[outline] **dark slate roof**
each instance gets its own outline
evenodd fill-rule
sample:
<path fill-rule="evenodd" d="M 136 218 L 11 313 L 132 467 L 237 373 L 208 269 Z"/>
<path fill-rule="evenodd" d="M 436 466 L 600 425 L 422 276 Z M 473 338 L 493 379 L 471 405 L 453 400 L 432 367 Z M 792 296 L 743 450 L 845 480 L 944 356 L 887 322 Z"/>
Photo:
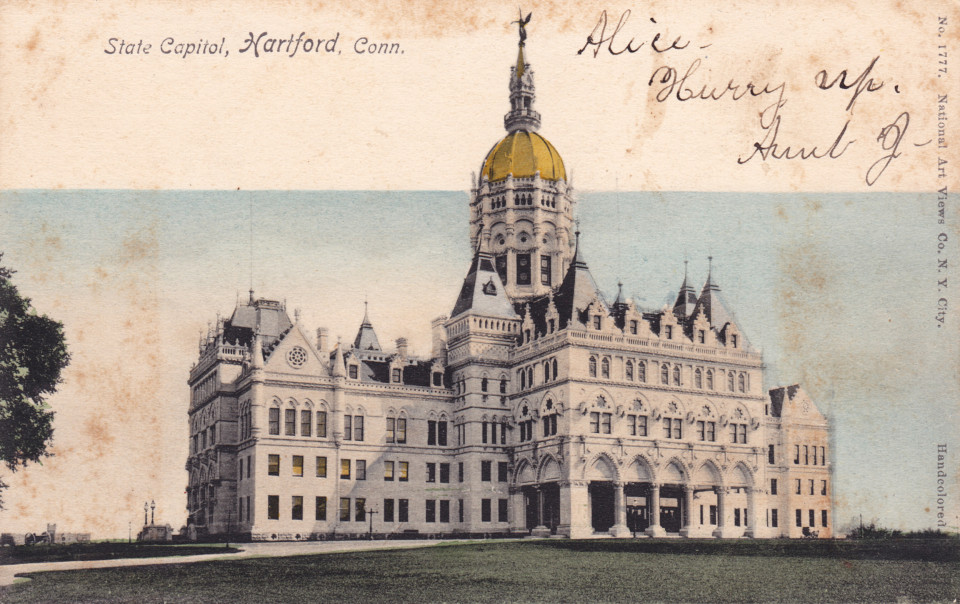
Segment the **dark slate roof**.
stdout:
<path fill-rule="evenodd" d="M 353 345 L 353 349 L 366 350 L 373 350 L 378 351 L 382 350 L 372 324 L 369 319 L 365 304 L 365 312 L 362 323 L 355 338 Z"/>
<path fill-rule="evenodd" d="M 678 296 L 673 308 L 674 313 L 678 319 L 682 320 L 693 316 L 696 306 L 698 300 L 694 289 L 689 285 L 685 267 L 684 279 L 678 294 Z"/>
<path fill-rule="evenodd" d="M 389 383 L 389 363 L 387 362 L 362 360 L 360 363 L 360 380 L 364 382 L 370 382 Z"/>
<path fill-rule="evenodd" d="M 517 314 L 511 304 L 501 280 L 494 267 L 492 258 L 488 253 L 478 250 L 475 254 L 450 317 L 455 317 L 469 310 L 485 316 L 499 317 L 513 319 L 517 319 Z"/>
<path fill-rule="evenodd" d="M 735 317 L 723 300 L 719 286 L 712 282 L 711 274 L 708 274 L 707 280 L 704 285 L 696 304 L 695 311 L 691 318 L 702 312 L 710 324 L 716 331 L 719 338 L 723 342 L 722 332 L 727 323 L 737 324 Z M 748 348 L 747 338 L 741 331 L 742 348 Z"/>
<path fill-rule="evenodd" d="M 230 343 L 238 342 L 243 345 L 251 345 L 254 331 L 259 322 L 260 331 L 264 344 L 269 345 L 274 343 L 294 325 L 279 302 L 263 299 L 259 299 L 245 304 L 239 304 L 235 309 L 232 316 L 224 322 L 224 341 Z"/>

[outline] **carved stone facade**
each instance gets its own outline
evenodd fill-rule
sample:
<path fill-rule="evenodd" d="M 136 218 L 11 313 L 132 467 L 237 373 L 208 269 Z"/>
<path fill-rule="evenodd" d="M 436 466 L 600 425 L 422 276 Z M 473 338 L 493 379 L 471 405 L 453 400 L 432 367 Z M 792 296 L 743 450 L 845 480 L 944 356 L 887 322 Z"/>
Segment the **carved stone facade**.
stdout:
<path fill-rule="evenodd" d="M 435 319 L 431 358 L 412 358 L 403 339 L 392 352 L 383 350 L 366 313 L 352 345 L 330 343 L 324 328 L 313 337 L 276 302 L 252 296 L 209 330 L 190 375 L 189 522 L 202 531 L 249 534 L 253 539 L 303 539 L 374 533 L 483 534 L 502 533 L 569 536 L 828 537 L 833 530 L 828 422 L 798 385 L 765 391 L 763 356 L 752 347 L 709 274 L 699 294 L 684 279 L 673 307 L 645 311 L 620 295 L 610 304 L 594 283 L 573 226 L 574 199 L 560 155 L 537 131 L 541 118 L 533 109 L 533 76 L 521 49 L 510 79 L 511 109 L 505 121 L 509 133 L 487 155 L 471 199 L 473 260 L 450 316 Z"/>

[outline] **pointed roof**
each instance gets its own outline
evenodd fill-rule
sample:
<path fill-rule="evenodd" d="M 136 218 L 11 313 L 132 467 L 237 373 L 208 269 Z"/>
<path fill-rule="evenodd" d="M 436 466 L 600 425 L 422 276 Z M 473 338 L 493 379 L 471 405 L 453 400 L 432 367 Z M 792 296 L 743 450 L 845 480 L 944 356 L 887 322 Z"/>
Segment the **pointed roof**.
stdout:
<path fill-rule="evenodd" d="M 575 319 L 581 323 L 585 323 L 586 316 L 581 316 L 589 304 L 594 300 L 602 297 L 596 284 L 582 255 L 579 239 L 580 232 L 576 230 L 576 249 L 574 257 L 566 274 L 558 289 L 554 300 L 559 315 L 560 329 L 564 328 L 570 322 Z"/>
<path fill-rule="evenodd" d="M 712 281 L 712 257 L 709 257 L 711 262 L 707 278 L 695 306 L 694 315 L 702 313 L 714 329 L 718 332 L 722 331 L 727 324 L 737 324 L 735 317 L 723 300 L 720 287 Z M 746 338 L 741 336 L 745 347 L 746 347 Z"/>
<path fill-rule="evenodd" d="M 368 315 L 368 303 L 364 301 L 365 311 L 362 323 L 354 341 L 353 348 L 363 350 L 373 350 L 380 351 L 381 349 L 378 339 Z"/>
<path fill-rule="evenodd" d="M 696 308 L 697 300 L 698 300 L 694 289 L 688 284 L 687 267 L 688 262 L 684 260 L 684 279 L 673 307 L 674 314 L 680 319 L 684 319 L 692 316 Z"/>
<path fill-rule="evenodd" d="M 507 295 L 501 279 L 495 269 L 492 256 L 482 248 L 481 240 L 464 281 L 459 295 L 451 314 L 452 318 L 469 311 L 486 316 L 514 319 L 518 317 Z"/>
<path fill-rule="evenodd" d="M 335 349 L 332 362 L 332 366 L 330 369 L 330 373 L 332 377 L 345 377 L 345 363 L 342 351 L 341 343 L 338 338 L 337 345 Z"/>

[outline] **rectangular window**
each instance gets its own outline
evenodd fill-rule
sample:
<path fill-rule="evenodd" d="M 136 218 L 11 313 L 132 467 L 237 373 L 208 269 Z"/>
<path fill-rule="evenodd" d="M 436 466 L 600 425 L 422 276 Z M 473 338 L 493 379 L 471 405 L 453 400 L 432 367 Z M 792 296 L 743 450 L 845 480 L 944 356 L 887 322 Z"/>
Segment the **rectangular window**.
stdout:
<path fill-rule="evenodd" d="M 630 323 L 630 331 L 631 335 L 637 335 L 638 333 L 638 321 L 636 320 L 631 320 Z"/>
<path fill-rule="evenodd" d="M 612 414 L 608 413 L 601 413 L 601 432 L 604 434 L 611 434 L 611 424 Z"/>
<path fill-rule="evenodd" d="M 348 415 L 344 415 L 343 419 L 344 423 L 344 432 L 343 436 L 344 440 L 352 440 L 352 416 Z"/>
<path fill-rule="evenodd" d="M 707 422 L 707 433 L 706 437 L 707 441 L 711 442 L 715 442 L 716 436 L 716 422 Z"/>
<path fill-rule="evenodd" d="M 317 496 L 315 499 L 315 520 L 320 521 L 326 521 L 326 510 L 327 498 L 324 496 Z"/>
<path fill-rule="evenodd" d="M 339 515 L 340 521 L 350 521 L 350 515 L 351 509 L 350 502 L 350 498 L 340 498 Z"/>
<path fill-rule="evenodd" d="M 243 465 L 244 461 L 242 457 L 239 461 L 238 470 L 238 480 L 242 480 L 243 476 Z"/>
<path fill-rule="evenodd" d="M 426 465 L 426 482 L 436 482 L 436 464 L 429 461 Z"/>
<path fill-rule="evenodd" d="M 307 437 L 311 436 L 312 432 L 312 411 L 308 410 L 301 410 L 301 436 Z"/>
<path fill-rule="evenodd" d="M 671 438 L 672 432 L 672 420 L 669 418 L 664 418 L 663 421 L 664 437 L 668 439 Z"/>
<path fill-rule="evenodd" d="M 821 463 L 822 465 L 826 465 L 825 451 L 825 448 L 821 446 L 820 449 L 820 453 Z"/>
<path fill-rule="evenodd" d="M 447 432 L 448 422 L 444 421 L 439 421 L 437 427 L 438 435 L 437 433 L 438 445 L 441 446 L 447 446 Z"/>
<path fill-rule="evenodd" d="M 350 379 L 358 379 L 358 366 L 354 365 L 350 365 L 348 369 L 348 374 Z"/>
<path fill-rule="evenodd" d="M 458 482 L 463 482 L 464 480 L 464 463 L 462 462 L 458 462 Z"/>
<path fill-rule="evenodd" d="M 541 275 L 541 284 L 547 286 L 551 285 L 551 257 L 547 255 L 541 255 L 541 265 L 540 269 Z"/>
<path fill-rule="evenodd" d="M 296 410 L 292 409 L 286 409 L 284 413 L 285 423 L 285 436 L 296 436 Z"/>
<path fill-rule="evenodd" d="M 636 415 L 628 415 L 627 418 L 628 429 L 631 436 L 636 436 Z"/>
<path fill-rule="evenodd" d="M 734 508 L 734 526 L 740 526 L 741 524 L 741 510 L 738 508 Z"/>
<path fill-rule="evenodd" d="M 341 479 L 349 479 L 351 474 L 351 461 L 348 459 L 341 459 L 341 473 L 340 475 Z"/>
<path fill-rule="evenodd" d="M 601 318 L 599 315 L 598 316 L 594 316 L 593 319 L 594 329 L 599 330 L 600 330 L 602 325 Z"/>
<path fill-rule="evenodd" d="M 326 438 L 327 434 L 327 411 L 319 411 L 316 413 L 317 421 L 317 427 L 316 436 L 322 438 Z"/>
<path fill-rule="evenodd" d="M 798 527 L 802 527 L 802 510 L 800 509 L 796 509 L 795 512 L 795 516 L 796 526 Z"/>
<path fill-rule="evenodd" d="M 803 449 L 804 465 L 809 465 L 809 459 L 808 446 L 804 444 Z"/>
<path fill-rule="evenodd" d="M 800 495 L 801 493 L 801 479 L 795 479 L 795 494 Z"/>
<path fill-rule="evenodd" d="M 816 466 L 817 464 L 818 466 L 818 455 L 817 451 L 818 447 L 817 446 L 813 446 L 811 447 L 812 451 L 812 465 Z"/>
<path fill-rule="evenodd" d="M 482 499 L 481 504 L 481 522 L 491 522 L 492 516 L 491 499 Z"/>
<path fill-rule="evenodd" d="M 771 512 L 771 526 L 774 527 L 778 527 L 778 510 L 776 509 L 772 509 Z"/>
<path fill-rule="evenodd" d="M 800 461 L 800 447 L 799 445 L 795 445 L 795 456 L 794 463 L 795 465 L 799 465 Z"/>
<path fill-rule="evenodd" d="M 394 461 L 384 461 L 384 481 L 394 481 Z"/>
<path fill-rule="evenodd" d="M 292 496 L 291 517 L 294 520 L 303 520 L 303 496 Z"/>
<path fill-rule="evenodd" d="M 355 521 L 361 522 L 366 520 L 365 516 L 366 512 L 365 507 L 365 498 L 356 498 L 355 501 Z"/>
<path fill-rule="evenodd" d="M 401 381 L 401 377 L 402 373 L 400 368 L 394 368 L 391 373 L 392 373 L 392 378 L 391 378 L 393 382 L 398 383 Z"/>
<path fill-rule="evenodd" d="M 399 480 L 404 482 L 408 481 L 408 473 L 409 463 L 405 461 L 399 461 Z"/>
<path fill-rule="evenodd" d="M 364 416 L 354 416 L 354 441 L 364 441 Z"/>
<path fill-rule="evenodd" d="M 508 499 L 502 498 L 498 500 L 498 522 L 508 522 Z"/>
<path fill-rule="evenodd" d="M 248 455 L 247 460 L 247 472 L 246 476 L 248 479 L 251 477 L 251 473 L 252 457 Z M 249 505 L 248 508 L 249 510 Z"/>
<path fill-rule="evenodd" d="M 384 499 L 383 504 L 383 521 L 390 523 L 394 522 L 394 499 Z"/>
<path fill-rule="evenodd" d="M 268 519 L 273 520 L 279 520 L 279 495 L 268 495 L 268 500 L 267 509 Z"/>
<path fill-rule="evenodd" d="M 356 480 L 366 480 L 366 464 L 365 460 L 356 460 Z"/>
<path fill-rule="evenodd" d="M 827 527 L 827 510 L 821 510 L 821 526 L 823 527 Z"/>
<path fill-rule="evenodd" d="M 482 421 L 481 426 L 481 442 L 485 445 L 488 441 L 488 421 Z"/>
<path fill-rule="evenodd" d="M 814 527 L 816 526 L 815 519 L 815 511 L 811 509 L 807 511 L 810 513 L 808 514 L 809 524 L 810 527 Z"/>
<path fill-rule="evenodd" d="M 531 285 L 531 279 L 530 254 L 516 254 L 516 281 L 518 285 Z"/>
<path fill-rule="evenodd" d="M 718 516 L 717 511 L 717 505 L 710 505 L 709 509 L 710 523 L 712 525 L 717 525 Z"/>
<path fill-rule="evenodd" d="M 705 440 L 705 421 L 697 421 L 697 428 L 698 440 L 703 441 Z"/>
<path fill-rule="evenodd" d="M 492 466 L 492 461 L 481 461 L 481 480 L 485 482 L 491 482 Z"/>
<path fill-rule="evenodd" d="M 327 478 L 327 461 L 326 457 L 321 457 L 319 455 L 316 459 L 316 476 L 319 478 Z"/>
<path fill-rule="evenodd" d="M 459 499 L 458 502 L 458 521 L 462 523 L 463 521 L 464 523 L 464 503 L 463 499 Z"/>
<path fill-rule="evenodd" d="M 397 423 L 396 442 L 402 444 L 407 442 L 407 422 L 406 418 L 398 418 Z"/>
<path fill-rule="evenodd" d="M 241 496 L 238 500 L 238 517 L 241 521 L 243 518 L 243 505 L 244 501 L 242 497 Z"/>
<path fill-rule="evenodd" d="M 825 480 L 821 480 L 821 495 L 826 495 L 827 493 L 827 481 Z"/>
<path fill-rule="evenodd" d="M 809 492 L 810 496 L 815 494 L 814 489 L 814 481 L 813 479 L 809 479 L 808 484 L 809 482 Z"/>
<path fill-rule="evenodd" d="M 445 499 L 439 501 L 440 508 L 439 513 L 439 521 L 442 523 L 450 523 L 450 501 Z"/>
<path fill-rule="evenodd" d="M 276 408 L 269 408 L 269 435 L 280 435 L 280 409 Z"/>
<path fill-rule="evenodd" d="M 293 476 L 298 477 L 303 477 L 303 455 L 293 455 L 292 458 L 292 468 Z"/>
<path fill-rule="evenodd" d="M 645 437 L 648 435 L 647 420 L 647 416 L 637 416 L 637 436 Z"/>
<path fill-rule="evenodd" d="M 498 482 L 508 482 L 508 463 L 504 461 L 500 461 L 498 464 Z"/>
<path fill-rule="evenodd" d="M 665 327 L 665 331 L 666 339 L 672 339 L 672 335 L 673 331 L 672 330 L 672 326 L 668 325 L 666 326 Z"/>
<path fill-rule="evenodd" d="M 386 443 L 394 443 L 396 438 L 395 434 L 396 430 L 396 418 L 386 418 Z"/>
<path fill-rule="evenodd" d="M 428 434 L 427 445 L 430 446 L 436 445 L 437 422 L 434 420 L 428 420 Z"/>
<path fill-rule="evenodd" d="M 280 470 L 280 456 L 277 454 L 268 454 L 268 475 L 275 476 L 279 476 Z"/>
<path fill-rule="evenodd" d="M 774 464 L 775 462 L 775 445 L 773 444 L 769 444 L 768 447 L 768 463 L 770 464 Z"/>
<path fill-rule="evenodd" d="M 673 420 L 673 439 L 682 439 L 682 421 L 679 417 Z"/>
<path fill-rule="evenodd" d="M 439 463 L 440 479 L 440 483 L 450 483 L 450 463 Z"/>
<path fill-rule="evenodd" d="M 778 487 L 777 480 L 778 479 L 771 479 L 770 484 L 770 493 L 775 496 L 778 492 L 777 487 Z"/>
<path fill-rule="evenodd" d="M 600 413 L 598 412 L 590 412 L 590 427 L 592 433 L 599 433 L 599 429 L 600 421 L 599 423 Z"/>
<path fill-rule="evenodd" d="M 408 522 L 408 499 L 398 499 L 398 521 L 402 523 Z"/>
<path fill-rule="evenodd" d="M 738 427 L 739 442 L 742 444 L 747 444 L 747 435 L 746 431 L 747 425 L 745 424 L 739 424 Z"/>

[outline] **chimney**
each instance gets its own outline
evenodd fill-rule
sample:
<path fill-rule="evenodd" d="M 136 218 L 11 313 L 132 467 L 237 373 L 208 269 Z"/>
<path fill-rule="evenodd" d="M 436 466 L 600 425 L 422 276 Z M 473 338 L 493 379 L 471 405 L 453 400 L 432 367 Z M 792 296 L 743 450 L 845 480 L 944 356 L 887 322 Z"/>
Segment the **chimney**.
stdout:
<path fill-rule="evenodd" d="M 440 359 L 444 364 L 446 361 L 446 333 L 444 325 L 447 320 L 447 315 L 441 315 L 431 321 L 432 333 L 432 350 L 431 354 L 433 359 Z"/>
<path fill-rule="evenodd" d="M 328 346 L 328 329 L 324 327 L 321 327 L 316 330 L 317 338 L 317 346 L 318 352 L 322 354 L 328 351 L 327 344 Z"/>
<path fill-rule="evenodd" d="M 401 337 L 396 340 L 397 351 L 399 355 L 402 360 L 406 360 L 408 352 L 408 347 L 406 338 Z"/>

